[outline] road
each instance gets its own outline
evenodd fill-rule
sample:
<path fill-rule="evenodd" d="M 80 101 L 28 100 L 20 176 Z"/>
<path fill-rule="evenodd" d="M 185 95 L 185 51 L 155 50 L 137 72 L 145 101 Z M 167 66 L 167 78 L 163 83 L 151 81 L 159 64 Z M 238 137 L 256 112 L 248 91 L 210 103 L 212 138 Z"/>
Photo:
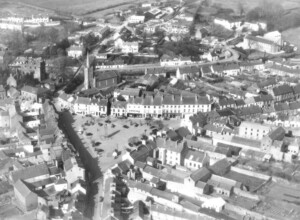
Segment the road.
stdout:
<path fill-rule="evenodd" d="M 232 54 L 232 56 L 231 57 L 227 59 L 210 62 L 204 62 L 206 63 L 200 62 L 195 62 L 191 64 L 181 65 L 175 65 L 161 66 L 161 64 L 159 63 L 144 64 L 126 65 L 122 67 L 118 67 L 103 69 L 104 71 L 107 70 L 117 70 L 121 71 L 132 70 L 143 70 L 151 68 L 162 68 L 175 69 L 179 67 L 186 67 L 199 66 L 197 67 L 208 65 L 218 64 L 232 62 L 239 62 L 239 56 L 238 52 L 231 48 L 227 46 L 226 45 L 226 49 L 230 51 Z"/>
<path fill-rule="evenodd" d="M 60 114 L 58 123 L 60 127 L 64 132 L 69 139 L 71 143 L 75 148 L 79 154 L 80 157 L 87 172 L 89 173 L 87 181 L 87 201 L 85 213 L 85 216 L 90 219 L 100 219 L 99 212 L 99 196 L 101 192 L 98 185 L 102 183 L 101 179 L 102 177 L 101 168 L 99 167 L 98 158 L 94 158 L 89 152 L 82 141 L 77 134 L 72 125 L 74 121 L 72 116 L 70 112 L 64 112 Z"/>

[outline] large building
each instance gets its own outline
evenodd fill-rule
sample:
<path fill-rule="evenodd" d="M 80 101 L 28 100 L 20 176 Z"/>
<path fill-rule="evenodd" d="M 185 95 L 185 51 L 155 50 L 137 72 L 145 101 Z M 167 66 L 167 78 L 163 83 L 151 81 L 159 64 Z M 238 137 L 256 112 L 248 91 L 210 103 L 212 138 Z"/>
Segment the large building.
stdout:
<path fill-rule="evenodd" d="M 253 49 L 263 52 L 271 53 L 270 54 L 279 52 L 281 47 L 278 43 L 266 38 L 255 36 L 249 35 L 244 38 L 244 48 L 249 49 Z"/>
<path fill-rule="evenodd" d="M 117 85 L 119 81 L 119 79 L 118 75 L 116 71 L 102 70 L 94 70 L 94 68 L 90 66 L 89 55 L 87 55 L 86 65 L 84 68 L 84 88 L 82 89 L 87 90 L 93 88 L 102 89 L 106 89 Z"/>
<path fill-rule="evenodd" d="M 136 97 L 128 99 L 127 108 L 127 112 L 128 116 L 132 116 L 145 117 L 149 116 L 152 117 L 179 117 L 183 118 L 187 115 L 192 115 L 198 112 L 207 112 L 211 111 L 212 103 L 205 97 L 199 97 L 196 95 L 192 96 L 172 95 L 157 95 L 155 96 Z"/>
<path fill-rule="evenodd" d="M 38 80 L 41 81 L 45 80 L 47 78 L 45 66 L 46 66 L 45 62 L 42 58 L 22 57 L 17 57 L 14 62 L 9 65 L 10 68 L 17 71 L 19 74 L 23 75 L 27 75 L 32 74 L 33 78 Z"/>
<path fill-rule="evenodd" d="M 265 136 L 271 131 L 271 127 L 268 125 L 264 125 L 257 123 L 249 122 L 246 121 L 242 122 L 239 128 L 239 136 L 251 139 L 255 139 L 260 140 Z"/>

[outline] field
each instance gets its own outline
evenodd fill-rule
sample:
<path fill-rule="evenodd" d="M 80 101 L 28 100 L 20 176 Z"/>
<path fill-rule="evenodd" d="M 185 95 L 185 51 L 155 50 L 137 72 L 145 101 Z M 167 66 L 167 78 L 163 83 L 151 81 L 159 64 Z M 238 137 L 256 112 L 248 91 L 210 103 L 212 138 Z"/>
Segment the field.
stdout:
<path fill-rule="evenodd" d="M 62 11 L 69 12 L 76 15 L 82 15 L 87 14 L 110 7 L 116 7 L 120 5 L 129 4 L 133 3 L 136 4 L 136 1 L 132 0 L 50 0 L 52 1 L 46 0 L 12 0 L 9 2 L 21 2 L 24 4 L 32 5 L 38 7 L 47 9 L 52 10 L 57 10 Z M 140 0 L 139 3 L 145 2 L 149 2 L 146 0 Z"/>
<path fill-rule="evenodd" d="M 221 0 L 213 0 L 213 3 L 219 4 L 223 6 L 223 7 L 230 8 L 237 10 L 238 3 L 241 2 L 244 6 L 246 10 L 248 10 L 252 8 L 257 6 L 262 0 L 225 0 L 227 1 Z M 282 5 L 285 9 L 292 9 L 300 6 L 300 1 L 294 0 L 283 0 L 285 1 L 279 0 L 271 0 L 270 2 L 274 3 L 278 3 Z"/>
<path fill-rule="evenodd" d="M 300 27 L 296 28 L 289 29 L 287 30 L 282 33 L 284 40 L 285 40 L 297 46 L 299 51 L 300 45 Z"/>

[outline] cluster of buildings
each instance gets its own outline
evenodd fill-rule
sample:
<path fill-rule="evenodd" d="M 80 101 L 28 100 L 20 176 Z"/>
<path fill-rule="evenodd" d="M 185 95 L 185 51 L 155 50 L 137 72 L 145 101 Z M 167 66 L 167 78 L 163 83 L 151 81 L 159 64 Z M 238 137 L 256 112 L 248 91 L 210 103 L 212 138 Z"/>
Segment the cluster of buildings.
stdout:
<path fill-rule="evenodd" d="M 54 21 L 48 17 L 36 17 L 32 16 L 31 18 L 17 17 L 4 17 L 0 18 L 0 28 L 3 29 L 16 30 L 21 31 L 24 27 L 28 27 L 33 28 L 40 27 L 41 25 L 48 26 L 56 26 L 60 25 L 60 21 Z"/>
<path fill-rule="evenodd" d="M 6 184 L 12 187 L 6 192 L 1 193 L 1 197 L 10 195 L 10 199 L 7 204 L 17 206 L 19 210 L 24 213 L 36 211 L 38 219 L 53 219 L 72 218 L 75 213 L 78 216 L 83 215 L 83 210 L 77 208 L 85 206 L 82 204 L 78 206 L 78 201 L 77 196 L 86 196 L 86 182 L 85 184 L 86 173 L 78 154 L 74 147 L 71 147 L 63 133 L 58 126 L 58 116 L 55 108 L 47 97 L 52 92 L 48 89 L 25 86 L 18 91 L 17 83 L 12 75 L 8 78 L 6 87 L 0 86 L 0 122 L 1 128 L 0 161 L 6 166 L 1 166 L 1 184 Z"/>

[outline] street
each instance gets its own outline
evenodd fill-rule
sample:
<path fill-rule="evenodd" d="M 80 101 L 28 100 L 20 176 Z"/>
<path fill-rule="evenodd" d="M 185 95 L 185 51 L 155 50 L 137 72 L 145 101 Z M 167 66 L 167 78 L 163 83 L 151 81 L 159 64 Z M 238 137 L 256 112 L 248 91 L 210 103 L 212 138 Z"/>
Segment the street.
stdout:
<path fill-rule="evenodd" d="M 99 204 L 99 195 L 100 191 L 99 189 L 99 185 L 103 181 L 100 181 L 102 176 L 101 170 L 98 164 L 98 158 L 93 158 L 75 131 L 73 127 L 73 118 L 70 112 L 64 112 L 60 114 L 58 123 L 69 139 L 71 143 L 77 151 L 86 170 L 89 174 L 89 178 L 86 180 L 87 186 L 87 194 L 85 216 L 90 219 L 100 219 L 99 213 L 99 209 L 97 207 Z"/>

